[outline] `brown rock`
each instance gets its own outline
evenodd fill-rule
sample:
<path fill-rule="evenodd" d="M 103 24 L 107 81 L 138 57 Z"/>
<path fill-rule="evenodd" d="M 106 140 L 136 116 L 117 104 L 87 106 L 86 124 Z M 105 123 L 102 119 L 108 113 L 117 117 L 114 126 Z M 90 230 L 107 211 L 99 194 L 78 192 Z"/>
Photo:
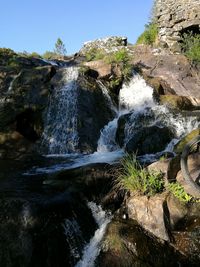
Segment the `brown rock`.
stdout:
<path fill-rule="evenodd" d="M 168 241 L 170 240 L 166 226 L 167 222 L 167 218 L 165 213 L 166 201 L 166 194 L 162 194 L 158 195 L 158 194 L 154 196 L 149 198 L 146 196 L 134 196 L 129 199 L 128 199 L 127 203 L 128 213 L 129 218 L 131 218 L 137 220 L 140 225 L 153 234 L 159 238 Z"/>
<path fill-rule="evenodd" d="M 112 69 L 111 64 L 106 63 L 102 60 L 97 60 L 95 61 L 86 62 L 85 61 L 84 66 L 86 66 L 98 72 L 99 76 L 99 78 L 103 78 L 107 77 L 111 75 Z"/>

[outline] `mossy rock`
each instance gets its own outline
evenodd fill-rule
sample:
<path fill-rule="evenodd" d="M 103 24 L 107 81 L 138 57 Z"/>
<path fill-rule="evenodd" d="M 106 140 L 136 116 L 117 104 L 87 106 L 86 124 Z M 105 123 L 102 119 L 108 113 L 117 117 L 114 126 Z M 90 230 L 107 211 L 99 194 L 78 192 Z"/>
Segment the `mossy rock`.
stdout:
<path fill-rule="evenodd" d="M 195 108 L 189 98 L 185 96 L 171 95 L 161 95 L 159 99 L 160 104 L 166 105 L 168 108 L 178 110 L 190 110 L 190 111 L 195 109 Z"/>
<path fill-rule="evenodd" d="M 180 140 L 175 146 L 174 148 L 174 152 L 177 154 L 181 154 L 186 144 L 191 141 L 191 140 L 199 135 L 200 135 L 200 128 L 199 128 L 197 129 L 196 129 L 191 132 Z"/>

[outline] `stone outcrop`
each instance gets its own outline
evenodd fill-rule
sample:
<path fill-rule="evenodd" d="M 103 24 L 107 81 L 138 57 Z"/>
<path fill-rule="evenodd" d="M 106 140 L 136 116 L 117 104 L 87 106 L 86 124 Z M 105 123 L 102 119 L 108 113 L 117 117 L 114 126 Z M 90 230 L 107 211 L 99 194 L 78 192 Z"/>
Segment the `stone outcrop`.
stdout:
<path fill-rule="evenodd" d="M 147 83 L 154 88 L 157 93 L 163 95 L 174 95 L 185 96 L 189 97 L 193 105 L 200 106 L 200 74 L 199 67 L 192 67 L 188 59 L 183 55 L 175 55 L 171 54 L 168 50 L 160 49 L 153 49 L 147 46 L 141 45 L 134 48 L 134 56 L 133 63 L 136 67 L 136 70 L 140 72 L 143 76 Z"/>
<path fill-rule="evenodd" d="M 15 158 L 21 155 L 32 151 L 32 145 L 38 140 L 42 133 L 43 129 L 43 114 L 48 103 L 48 97 L 52 90 L 52 87 L 50 82 L 56 71 L 55 67 L 51 66 L 39 59 L 31 59 L 19 56 L 9 50 L 0 53 L 0 90 L 1 94 L 0 99 L 0 157 L 5 158 Z"/>
<path fill-rule="evenodd" d="M 181 39 L 182 33 L 189 31 L 193 31 L 193 33 L 200 33 L 200 2 L 197 0 L 155 0 L 155 16 L 158 24 L 159 30 L 159 36 L 160 42 L 166 45 L 174 51 L 179 51 L 180 48 L 178 43 Z"/>
<path fill-rule="evenodd" d="M 127 46 L 127 38 L 125 37 L 112 36 L 110 37 L 104 38 L 100 38 L 93 41 L 91 41 L 85 42 L 83 47 L 79 52 L 80 55 L 83 55 L 92 49 L 99 49 L 104 51 L 105 52 L 110 52 L 115 51 L 122 48 L 122 47 Z"/>

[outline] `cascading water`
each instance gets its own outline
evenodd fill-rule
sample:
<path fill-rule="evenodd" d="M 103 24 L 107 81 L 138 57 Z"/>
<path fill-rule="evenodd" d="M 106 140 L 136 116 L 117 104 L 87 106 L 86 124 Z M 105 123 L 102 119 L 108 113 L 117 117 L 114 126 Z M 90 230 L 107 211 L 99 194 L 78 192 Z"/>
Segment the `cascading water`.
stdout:
<path fill-rule="evenodd" d="M 97 206 L 94 202 L 88 202 L 88 206 L 91 210 L 94 218 L 99 228 L 96 230 L 94 235 L 91 239 L 89 243 L 85 246 L 83 253 L 82 259 L 77 263 L 75 267 L 93 267 L 96 258 L 100 252 L 100 245 L 106 230 L 106 228 L 108 224 L 111 220 L 112 218 L 111 214 L 107 213 L 106 212 L 102 210 L 101 206 Z"/>
<path fill-rule="evenodd" d="M 143 110 L 146 107 L 150 107 L 154 105 L 152 94 L 153 94 L 153 90 L 151 87 L 147 86 L 144 80 L 137 73 L 131 80 L 128 84 L 123 84 L 123 86 L 119 94 L 119 108 L 116 114 L 116 117 L 105 126 L 102 131 L 101 134 L 100 138 L 98 142 L 98 146 L 97 151 L 100 152 L 108 152 L 121 149 L 120 148 L 116 143 L 115 138 L 117 128 L 118 120 L 120 116 L 128 113 L 132 110 L 135 109 Z"/>
<path fill-rule="evenodd" d="M 77 85 L 78 71 L 78 67 L 66 67 L 64 73 L 64 86 L 60 89 L 56 89 L 51 96 L 48 110 L 47 114 L 47 118 L 44 126 L 44 130 L 42 140 L 43 145 L 47 146 L 48 154 L 64 154 L 68 153 L 75 152 L 78 144 L 77 121 L 77 105 L 78 89 Z"/>
<path fill-rule="evenodd" d="M 118 119 L 123 115 L 127 114 L 131 115 L 128 121 L 125 125 L 124 132 L 125 136 L 124 147 L 126 144 L 136 131 L 143 127 L 155 125 L 159 127 L 163 127 L 165 126 L 169 128 L 174 132 L 175 138 L 166 147 L 165 151 L 172 151 L 174 146 L 181 137 L 189 132 L 194 129 L 199 127 L 199 123 L 195 117 L 184 117 L 179 114 L 173 114 L 164 106 L 158 105 L 153 99 L 153 88 L 147 85 L 144 79 L 138 74 L 134 74 L 133 78 L 131 80 L 128 84 L 124 84 L 119 94 L 119 109 L 116 118 L 112 121 L 107 124 L 102 131 L 98 144 L 97 152 L 106 152 L 113 151 L 119 149 L 119 147 L 116 143 L 115 138 L 118 122 Z"/>

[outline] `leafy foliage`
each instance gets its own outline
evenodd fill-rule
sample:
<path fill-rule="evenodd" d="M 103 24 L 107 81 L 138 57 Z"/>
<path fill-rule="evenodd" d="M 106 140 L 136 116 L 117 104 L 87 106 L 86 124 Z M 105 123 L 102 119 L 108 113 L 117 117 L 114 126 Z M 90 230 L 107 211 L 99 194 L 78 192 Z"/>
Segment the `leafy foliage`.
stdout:
<path fill-rule="evenodd" d="M 157 40 L 158 32 L 157 24 L 155 23 L 149 23 L 149 24 L 145 26 L 145 30 L 139 37 L 136 43 L 138 44 L 142 44 L 151 45 L 155 44 L 156 40 Z"/>
<path fill-rule="evenodd" d="M 196 63 L 200 63 L 200 34 L 195 34 L 195 35 L 191 33 L 187 33 L 183 34 L 182 42 L 181 47 L 182 45 L 182 49 L 185 54 L 192 62 Z"/>
<path fill-rule="evenodd" d="M 180 184 L 177 182 L 173 183 L 169 183 L 168 188 L 169 191 L 177 198 L 182 202 L 190 202 L 192 198 L 192 196 L 191 196 L 185 192 L 184 187 Z"/>
<path fill-rule="evenodd" d="M 55 44 L 55 49 L 54 50 L 55 54 L 61 55 L 65 56 L 63 55 L 66 55 L 67 51 L 65 47 L 65 45 L 61 39 L 59 38 L 58 38 Z"/>
<path fill-rule="evenodd" d="M 150 196 L 155 195 L 155 194 L 163 191 L 164 187 L 164 183 L 162 175 L 160 172 L 157 172 L 149 171 L 141 166 L 138 162 L 135 155 L 131 156 L 127 155 L 129 156 L 124 157 L 122 161 L 121 160 L 122 168 L 119 172 L 119 173 L 117 181 L 117 187 L 124 189 L 129 190 L 133 192 L 137 192 Z"/>

